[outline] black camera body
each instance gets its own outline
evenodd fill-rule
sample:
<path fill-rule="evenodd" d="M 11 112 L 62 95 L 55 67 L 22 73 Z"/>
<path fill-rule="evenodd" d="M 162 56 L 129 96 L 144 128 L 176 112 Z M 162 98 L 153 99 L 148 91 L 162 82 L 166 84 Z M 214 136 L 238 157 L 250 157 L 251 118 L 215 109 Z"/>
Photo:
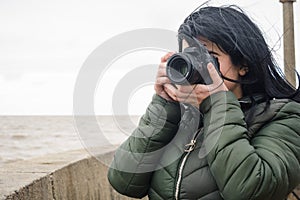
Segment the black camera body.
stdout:
<path fill-rule="evenodd" d="M 170 79 L 172 83 L 180 85 L 204 84 L 206 85 L 213 84 L 206 65 L 210 62 L 216 67 L 219 72 L 219 64 L 217 59 L 209 54 L 206 48 L 202 45 L 201 45 L 197 47 L 189 47 L 185 48 L 183 52 L 177 53 L 173 55 L 168 59 L 167 64 L 166 70 L 168 78 Z"/>

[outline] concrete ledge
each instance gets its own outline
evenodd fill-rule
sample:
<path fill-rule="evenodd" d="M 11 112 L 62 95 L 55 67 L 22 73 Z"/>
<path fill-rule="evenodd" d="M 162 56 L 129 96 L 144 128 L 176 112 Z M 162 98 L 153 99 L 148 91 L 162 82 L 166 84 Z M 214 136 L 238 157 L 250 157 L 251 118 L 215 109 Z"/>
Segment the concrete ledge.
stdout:
<path fill-rule="evenodd" d="M 105 199 L 103 200 L 113 199 L 120 200 L 132 199 L 119 194 L 109 185 L 107 178 L 107 164 L 102 163 L 110 163 L 113 156 L 114 151 L 116 147 L 104 147 L 100 149 L 102 153 L 98 156 L 99 160 L 91 156 L 84 150 L 78 150 L 66 152 L 58 154 L 48 155 L 43 157 L 25 161 L 22 161 L 4 165 L 0 170 L 0 200 L 66 200 L 81 200 L 85 199 L 94 200 Z M 291 200 L 297 199 L 291 193 L 287 199 Z M 300 186 L 294 191 L 300 196 Z"/>
<path fill-rule="evenodd" d="M 107 180 L 107 165 L 92 157 L 84 150 L 77 150 L 58 154 L 44 156 L 44 157 L 5 165 L 0 171 L 0 199 L 2 200 L 27 199 L 34 200 L 49 199 L 53 200 L 68 199 L 72 200 L 93 199 L 131 199 L 118 194 L 112 189 Z M 115 147 L 104 147 L 101 155 L 101 160 L 105 159 L 105 163 L 108 163 L 112 158 Z"/>

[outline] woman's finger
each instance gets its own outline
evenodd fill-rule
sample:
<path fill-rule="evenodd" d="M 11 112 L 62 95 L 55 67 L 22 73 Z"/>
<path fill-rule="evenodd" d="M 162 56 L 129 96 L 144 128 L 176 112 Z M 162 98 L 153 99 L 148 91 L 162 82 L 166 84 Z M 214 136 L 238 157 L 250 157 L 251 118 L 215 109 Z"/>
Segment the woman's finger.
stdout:
<path fill-rule="evenodd" d="M 217 71 L 215 67 L 212 63 L 208 63 L 207 67 L 208 69 L 209 74 L 214 84 L 215 83 L 217 84 L 222 82 L 223 81 L 221 77 L 220 76 L 219 72 Z"/>
<path fill-rule="evenodd" d="M 224 81 L 221 77 L 219 73 L 216 69 L 212 63 L 209 63 L 207 67 L 208 69 L 208 71 L 213 82 L 211 85 L 208 85 L 210 92 L 217 91 L 215 90 L 220 91 L 226 91 L 228 90 L 225 84 L 224 85 Z"/>
<path fill-rule="evenodd" d="M 165 62 L 176 52 L 168 52 L 165 56 L 161 57 L 161 62 Z"/>
<path fill-rule="evenodd" d="M 178 97 L 177 90 L 172 84 L 165 84 L 164 87 L 164 89 L 166 92 L 173 100 L 178 101 Z"/>
<path fill-rule="evenodd" d="M 177 85 L 177 89 L 182 93 L 185 93 L 190 94 L 193 90 L 195 86 L 196 85 Z"/>
<path fill-rule="evenodd" d="M 190 102 L 194 102 L 197 97 L 195 93 L 193 91 L 193 87 L 195 86 L 184 86 L 178 85 L 175 87 L 174 85 L 170 84 L 166 84 L 165 87 L 165 89 L 169 96 L 170 96 L 175 100 L 181 102 L 189 103 Z"/>
<path fill-rule="evenodd" d="M 155 84 L 162 85 L 166 84 L 171 83 L 171 82 L 168 77 L 157 77 L 156 80 Z"/>
<path fill-rule="evenodd" d="M 166 77 L 167 76 L 166 71 L 166 67 L 162 64 L 160 64 L 160 65 L 157 72 L 157 77 Z"/>

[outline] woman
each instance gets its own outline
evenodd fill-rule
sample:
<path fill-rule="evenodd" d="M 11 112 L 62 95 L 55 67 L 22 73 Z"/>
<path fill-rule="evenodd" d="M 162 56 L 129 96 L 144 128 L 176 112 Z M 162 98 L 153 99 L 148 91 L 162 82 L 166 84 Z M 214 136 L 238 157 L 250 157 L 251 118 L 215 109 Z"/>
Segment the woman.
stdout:
<path fill-rule="evenodd" d="M 166 64 L 172 53 L 165 55 L 161 60 L 158 71 L 155 86 L 156 93 L 136 129 L 131 136 L 117 150 L 108 174 L 108 178 L 113 187 L 119 192 L 128 196 L 139 198 L 148 195 L 149 199 L 264 199 L 284 199 L 300 182 L 300 103 L 300 93 L 286 81 L 274 61 L 270 50 L 257 26 L 238 8 L 233 6 L 224 7 L 201 7 L 185 19 L 178 32 L 180 43 L 183 49 L 189 46 L 185 36 L 196 38 L 219 63 L 219 71 L 210 63 L 206 65 L 213 84 L 177 85 L 172 84 L 166 73 Z"/>

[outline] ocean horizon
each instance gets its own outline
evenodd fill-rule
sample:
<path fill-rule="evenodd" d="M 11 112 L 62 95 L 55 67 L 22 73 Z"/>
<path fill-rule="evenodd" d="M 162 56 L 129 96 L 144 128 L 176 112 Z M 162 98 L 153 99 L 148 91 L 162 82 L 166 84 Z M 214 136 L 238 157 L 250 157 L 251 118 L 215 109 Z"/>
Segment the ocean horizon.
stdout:
<path fill-rule="evenodd" d="M 13 115 L 0 116 L 0 166 L 6 163 L 10 163 L 22 160 L 26 160 L 37 157 L 49 154 L 65 152 L 70 150 L 83 149 L 89 150 L 93 145 L 98 147 L 111 145 L 115 146 L 120 144 L 129 136 L 136 126 L 139 118 L 139 116 L 129 116 L 125 115 L 115 116 L 111 115 L 95 116 L 85 116 L 75 117 L 72 115 L 29 115 L 25 116 Z"/>

